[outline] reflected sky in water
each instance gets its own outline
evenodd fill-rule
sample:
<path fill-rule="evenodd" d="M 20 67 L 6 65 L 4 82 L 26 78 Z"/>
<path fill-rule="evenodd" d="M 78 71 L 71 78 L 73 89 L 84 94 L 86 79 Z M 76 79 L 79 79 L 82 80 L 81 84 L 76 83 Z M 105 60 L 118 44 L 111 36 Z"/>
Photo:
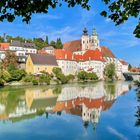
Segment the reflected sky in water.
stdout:
<path fill-rule="evenodd" d="M 50 139 L 54 140 L 58 139 L 79 140 L 107 140 L 111 139 L 116 140 L 127 140 L 138 139 L 139 128 L 135 127 L 136 117 L 134 116 L 136 111 L 137 101 L 135 91 L 130 87 L 132 87 L 131 83 L 125 82 L 121 82 L 109 83 L 97 82 L 99 83 L 81 84 L 74 84 L 68 85 L 47 87 L 43 86 L 18 88 L 7 87 L 7 88 L 0 89 L 0 139 L 5 140 L 13 140 L 17 139 L 24 140 L 32 140 L 30 139 L 39 140 Z"/>

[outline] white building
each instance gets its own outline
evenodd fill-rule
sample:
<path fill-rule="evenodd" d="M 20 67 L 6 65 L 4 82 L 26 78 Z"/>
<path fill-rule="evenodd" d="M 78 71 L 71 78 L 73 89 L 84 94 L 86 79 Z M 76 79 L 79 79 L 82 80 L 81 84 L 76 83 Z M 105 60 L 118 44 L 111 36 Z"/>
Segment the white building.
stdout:
<path fill-rule="evenodd" d="M 26 43 L 28 42 L 23 43 L 19 41 L 14 41 L 10 44 L 9 49 L 9 50 L 15 52 L 15 53 L 18 58 L 18 62 L 25 63 L 26 59 L 29 54 L 36 54 L 37 52 L 37 50 L 35 44 L 31 43 Z"/>

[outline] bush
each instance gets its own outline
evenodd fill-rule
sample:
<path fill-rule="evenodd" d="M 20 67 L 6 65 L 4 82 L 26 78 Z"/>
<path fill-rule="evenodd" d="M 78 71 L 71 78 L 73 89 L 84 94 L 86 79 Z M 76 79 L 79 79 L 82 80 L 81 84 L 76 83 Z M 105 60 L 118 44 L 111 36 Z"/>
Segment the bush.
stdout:
<path fill-rule="evenodd" d="M 116 74 L 115 73 L 115 64 L 113 63 L 111 63 L 107 65 L 106 66 L 104 70 L 104 75 L 106 80 L 110 80 L 113 81 Z"/>
<path fill-rule="evenodd" d="M 75 76 L 71 74 L 70 73 L 67 77 L 68 81 L 73 81 L 75 78 Z"/>
<path fill-rule="evenodd" d="M 91 72 L 93 73 L 87 73 L 86 71 L 83 71 L 79 72 L 77 76 L 78 80 L 86 81 L 87 80 L 98 80 L 98 78 L 96 74 L 97 73 Z"/>
<path fill-rule="evenodd" d="M 62 72 L 61 68 L 55 67 L 54 66 L 53 70 L 52 70 L 55 75 L 56 76 L 60 74 L 62 74 Z"/>
<path fill-rule="evenodd" d="M 87 72 L 83 71 L 79 72 L 77 76 L 78 80 L 81 80 L 86 81 L 88 79 L 88 75 Z"/>
<path fill-rule="evenodd" d="M 26 75 L 25 78 L 24 76 L 22 80 L 25 82 L 32 82 L 35 78 L 35 77 L 30 75 Z"/>
<path fill-rule="evenodd" d="M 98 80 L 98 75 L 97 77 L 96 73 L 92 73 L 94 72 L 90 73 L 87 73 L 87 76 L 89 80 Z"/>
<path fill-rule="evenodd" d="M 33 81 L 32 79 L 32 84 L 34 85 L 38 85 L 38 80 L 34 79 Z"/>
<path fill-rule="evenodd" d="M 18 81 L 22 79 L 26 74 L 26 72 L 24 70 L 15 68 L 16 69 L 11 69 L 7 72 L 9 72 L 11 76 L 11 81 Z"/>
<path fill-rule="evenodd" d="M 4 80 L 0 78 L 0 87 L 3 87 L 4 85 Z"/>
<path fill-rule="evenodd" d="M 49 85 L 50 83 L 51 78 L 48 74 L 48 76 L 42 75 L 39 77 L 39 82 L 40 84 L 44 84 L 44 83 Z"/>

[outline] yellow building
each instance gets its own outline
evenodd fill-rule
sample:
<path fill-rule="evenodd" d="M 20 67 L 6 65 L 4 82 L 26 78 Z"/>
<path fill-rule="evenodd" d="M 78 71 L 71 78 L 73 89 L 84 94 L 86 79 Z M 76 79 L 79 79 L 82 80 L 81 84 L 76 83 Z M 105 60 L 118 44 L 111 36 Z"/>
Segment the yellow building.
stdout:
<path fill-rule="evenodd" d="M 30 54 L 27 59 L 26 64 L 26 72 L 29 74 L 37 74 L 43 71 L 50 73 L 52 73 L 52 70 L 53 68 L 58 66 L 55 56 L 51 55 L 43 54 Z"/>

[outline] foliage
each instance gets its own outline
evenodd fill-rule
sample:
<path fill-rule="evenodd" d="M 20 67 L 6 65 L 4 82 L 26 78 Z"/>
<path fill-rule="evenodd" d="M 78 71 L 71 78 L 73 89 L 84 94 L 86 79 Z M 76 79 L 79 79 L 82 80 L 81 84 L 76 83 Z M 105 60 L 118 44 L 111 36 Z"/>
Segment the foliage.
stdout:
<path fill-rule="evenodd" d="M 98 78 L 96 74 L 92 72 L 93 73 L 87 73 L 87 76 L 89 80 L 98 80 Z"/>
<path fill-rule="evenodd" d="M 1 77 L 0 80 L 0 87 L 3 87 L 5 82 Z"/>
<path fill-rule="evenodd" d="M 33 79 L 32 82 L 33 85 L 38 85 L 39 84 L 37 79 Z"/>
<path fill-rule="evenodd" d="M 62 72 L 61 68 L 55 67 L 54 66 L 53 70 L 52 70 L 55 75 L 55 76 L 62 73 Z"/>
<path fill-rule="evenodd" d="M 130 63 L 128 66 L 128 70 L 130 71 L 132 67 L 132 65 Z"/>
<path fill-rule="evenodd" d="M 60 68 L 54 67 L 56 68 L 52 68 L 54 69 L 52 70 L 54 74 L 57 79 L 58 80 L 62 83 L 60 84 L 65 84 L 69 82 L 69 80 L 73 80 L 71 79 L 72 77 L 72 75 L 66 76 L 63 74 L 61 68 Z"/>
<path fill-rule="evenodd" d="M 35 78 L 35 77 L 31 75 L 27 75 L 21 79 L 25 82 L 32 82 Z"/>
<path fill-rule="evenodd" d="M 62 91 L 62 87 L 60 86 L 58 86 L 53 89 L 53 94 L 56 94 L 57 95 L 61 93 Z"/>
<path fill-rule="evenodd" d="M 138 25 L 137 25 L 135 30 L 134 31 L 135 36 L 139 38 L 140 38 L 140 19 L 139 15 L 140 11 L 140 4 L 139 0 L 118 0 L 114 1 L 108 0 L 103 0 L 108 7 L 108 11 L 103 11 L 102 10 L 101 15 L 109 18 L 114 22 L 115 22 L 116 25 L 119 25 L 123 23 L 129 19 L 131 17 L 138 18 L 139 22 L 138 20 Z"/>
<path fill-rule="evenodd" d="M 49 76 L 43 75 L 42 74 L 39 78 L 39 82 L 40 84 L 44 84 L 44 83 L 48 85 L 50 84 L 51 77 L 48 75 Z"/>
<path fill-rule="evenodd" d="M 49 44 L 49 40 L 47 35 L 46 37 L 45 42 L 47 44 Z"/>
<path fill-rule="evenodd" d="M 26 74 L 25 70 L 16 68 L 14 65 L 10 65 L 8 68 L 8 72 L 10 73 L 11 77 L 11 81 L 18 81 L 22 79 Z"/>
<path fill-rule="evenodd" d="M 115 64 L 113 63 L 109 63 L 111 64 L 107 64 L 104 69 L 104 72 L 105 80 L 109 80 L 113 81 L 115 76 Z"/>
<path fill-rule="evenodd" d="M 29 23 L 30 19 L 31 21 L 32 14 L 37 13 L 48 13 L 48 10 L 52 8 L 53 9 L 57 7 L 58 6 L 62 7 L 62 4 L 67 3 L 68 5 L 68 7 L 73 7 L 77 5 L 79 5 L 83 8 L 88 10 L 90 9 L 89 0 L 76 0 L 78 1 L 70 0 L 61 1 L 55 0 L 48 0 L 50 1 L 44 0 L 38 0 L 34 1 L 24 0 L 25 1 L 17 0 L 2 0 L 4 1 L 0 1 L 0 10 L 1 8 L 0 17 L 0 21 L 2 21 L 5 19 L 6 19 L 10 22 L 14 21 L 14 19 L 18 16 L 22 17 L 23 22 Z M 131 17 L 137 18 L 138 20 L 138 25 L 137 23 L 136 28 L 134 31 L 135 36 L 139 38 L 140 38 L 140 20 L 139 16 L 140 10 L 140 5 L 139 0 L 118 0 L 114 1 L 108 0 L 101 0 L 107 5 L 108 9 L 101 12 L 101 15 L 109 18 L 118 25 L 123 23 L 129 19 Z"/>
<path fill-rule="evenodd" d="M 70 73 L 67 77 L 68 81 L 73 81 L 75 78 L 75 76 L 71 74 Z"/>
<path fill-rule="evenodd" d="M 56 44 L 55 47 L 57 49 L 62 49 L 63 47 L 63 46 L 62 42 L 60 38 L 57 38 Z"/>
<path fill-rule="evenodd" d="M 33 40 L 33 44 L 34 42 L 38 50 L 42 49 L 43 48 L 48 46 L 49 45 L 45 42 L 44 41 L 42 38 L 34 38 Z"/>
<path fill-rule="evenodd" d="M 50 45 L 54 47 L 55 49 L 56 47 L 56 42 L 52 40 L 50 43 Z"/>
<path fill-rule="evenodd" d="M 86 81 L 87 80 L 98 80 L 98 78 L 96 74 L 92 72 L 93 73 L 88 73 L 85 71 L 80 71 L 77 76 L 78 80 Z"/>
<path fill-rule="evenodd" d="M 10 66 L 13 65 L 11 66 L 17 67 L 17 59 L 16 55 L 12 52 L 8 51 L 6 51 L 4 60 L 2 62 L 3 64 L 3 68 L 6 69 Z"/>
<path fill-rule="evenodd" d="M 82 71 L 80 72 L 79 72 L 77 76 L 78 80 L 83 80 L 84 81 L 88 79 L 87 72 L 83 71 Z"/>

